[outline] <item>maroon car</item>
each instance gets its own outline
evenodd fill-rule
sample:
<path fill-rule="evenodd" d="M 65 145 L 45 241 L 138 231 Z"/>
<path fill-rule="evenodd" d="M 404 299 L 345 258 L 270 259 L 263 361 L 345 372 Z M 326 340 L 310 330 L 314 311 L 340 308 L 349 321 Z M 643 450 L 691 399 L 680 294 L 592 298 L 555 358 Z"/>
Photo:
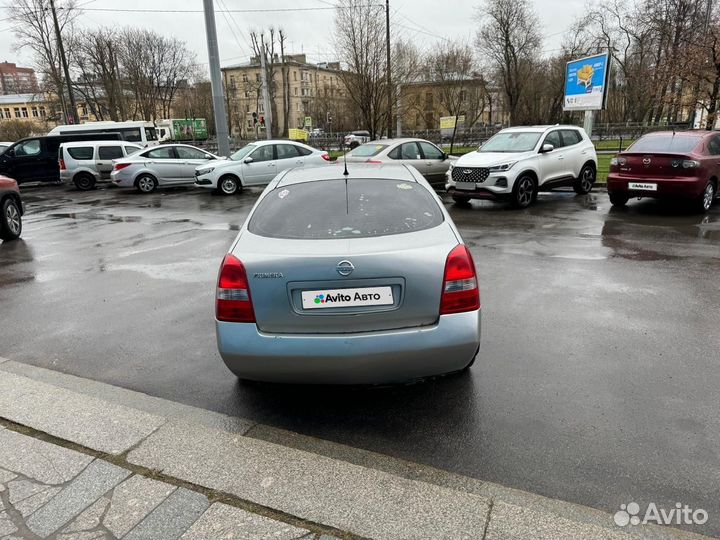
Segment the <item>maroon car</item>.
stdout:
<path fill-rule="evenodd" d="M 660 132 L 644 135 L 626 150 L 612 159 L 607 184 L 608 193 L 612 204 L 616 206 L 624 206 L 631 197 L 642 197 L 690 200 L 699 212 L 708 212 L 717 193 L 720 170 L 720 133 L 705 131 L 688 131 L 686 132 Z"/>
<path fill-rule="evenodd" d="M 12 240 L 16 239 L 20 236 L 22 229 L 22 224 L 23 206 L 21 201 L 19 189 L 16 181 L 7 177 L 0 175 L 0 240 Z"/>

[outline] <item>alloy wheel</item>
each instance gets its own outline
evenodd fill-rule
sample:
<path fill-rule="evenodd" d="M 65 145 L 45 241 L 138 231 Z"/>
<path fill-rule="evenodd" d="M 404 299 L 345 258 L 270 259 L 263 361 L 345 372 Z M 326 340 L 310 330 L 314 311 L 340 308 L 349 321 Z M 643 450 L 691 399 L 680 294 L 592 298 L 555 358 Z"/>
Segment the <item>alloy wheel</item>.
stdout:
<path fill-rule="evenodd" d="M 586 167 L 583 171 L 581 179 L 581 187 L 584 192 L 590 192 L 593 186 L 594 180 L 595 180 L 594 175 L 593 169 L 590 167 Z"/>
<path fill-rule="evenodd" d="M 141 191 L 147 193 L 151 192 L 154 188 L 154 181 L 150 177 L 144 176 L 138 180 L 138 186 Z"/>
<path fill-rule="evenodd" d="M 520 206 L 524 207 L 530 204 L 532 200 L 534 190 L 534 186 L 532 180 L 528 177 L 523 177 L 520 181 L 518 188 L 517 197 L 517 201 Z"/>
<path fill-rule="evenodd" d="M 713 185 L 709 183 L 706 187 L 703 197 L 703 207 L 706 211 L 709 210 L 712 205 L 714 197 L 714 190 Z"/>
<path fill-rule="evenodd" d="M 17 208 L 14 204 L 8 204 L 6 211 L 6 222 L 8 227 L 13 235 L 19 235 L 21 230 L 21 220 L 19 212 Z"/>

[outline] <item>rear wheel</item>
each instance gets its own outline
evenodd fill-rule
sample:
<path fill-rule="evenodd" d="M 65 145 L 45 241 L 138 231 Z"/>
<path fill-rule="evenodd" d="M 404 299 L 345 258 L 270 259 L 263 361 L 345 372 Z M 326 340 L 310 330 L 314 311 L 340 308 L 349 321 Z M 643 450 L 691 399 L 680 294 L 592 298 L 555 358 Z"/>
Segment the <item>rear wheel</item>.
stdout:
<path fill-rule="evenodd" d="M 138 191 L 142 193 L 147 194 L 154 192 L 157 188 L 158 183 L 156 179 L 150 175 L 144 174 L 139 177 L 136 181 L 136 187 Z"/>
<path fill-rule="evenodd" d="M 628 195 L 617 193 L 609 193 L 610 202 L 614 206 L 622 207 L 626 205 L 629 199 Z"/>
<path fill-rule="evenodd" d="M 716 192 L 714 184 L 712 182 L 708 182 L 704 191 L 702 195 L 698 198 L 696 202 L 696 206 L 697 210 L 701 213 L 705 213 L 711 208 Z"/>
<path fill-rule="evenodd" d="M 595 169 L 591 164 L 586 164 L 581 170 L 580 174 L 573 184 L 574 191 L 578 194 L 586 194 L 591 191 L 596 179 L 596 174 Z"/>
<path fill-rule="evenodd" d="M 514 206 L 518 208 L 527 208 L 535 199 L 537 194 L 537 190 L 534 178 L 526 174 L 521 176 L 516 180 L 512 191 L 513 197 L 512 201 Z"/>
<path fill-rule="evenodd" d="M 88 173 L 78 173 L 73 179 L 73 183 L 79 190 L 86 191 L 90 190 L 94 187 L 96 182 L 95 177 Z"/>
<path fill-rule="evenodd" d="M 0 239 L 5 240 L 15 240 L 20 236 L 22 229 L 21 213 L 17 202 L 11 198 L 6 198 L 0 206 Z"/>
<path fill-rule="evenodd" d="M 231 175 L 227 175 L 220 178 L 218 182 L 218 191 L 224 195 L 228 196 L 233 195 L 242 190 L 242 187 L 237 177 Z"/>

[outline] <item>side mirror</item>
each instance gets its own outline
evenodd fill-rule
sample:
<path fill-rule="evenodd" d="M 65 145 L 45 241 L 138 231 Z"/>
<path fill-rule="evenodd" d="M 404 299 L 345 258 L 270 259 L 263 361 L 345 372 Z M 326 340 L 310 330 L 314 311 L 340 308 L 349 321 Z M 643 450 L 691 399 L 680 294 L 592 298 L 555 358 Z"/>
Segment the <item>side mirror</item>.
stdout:
<path fill-rule="evenodd" d="M 253 162 L 254 161 L 252 157 L 246 157 L 243 161 L 244 163 L 249 164 Z"/>
<path fill-rule="evenodd" d="M 541 153 L 548 153 L 553 151 L 555 146 L 549 143 L 546 143 L 542 145 L 540 152 Z"/>
<path fill-rule="evenodd" d="M 216 157 L 210 154 L 205 154 L 204 158 L 208 160 L 212 160 L 216 159 Z"/>
<path fill-rule="evenodd" d="M 441 161 L 444 161 L 448 159 L 449 155 L 446 153 L 444 151 L 441 157 Z"/>

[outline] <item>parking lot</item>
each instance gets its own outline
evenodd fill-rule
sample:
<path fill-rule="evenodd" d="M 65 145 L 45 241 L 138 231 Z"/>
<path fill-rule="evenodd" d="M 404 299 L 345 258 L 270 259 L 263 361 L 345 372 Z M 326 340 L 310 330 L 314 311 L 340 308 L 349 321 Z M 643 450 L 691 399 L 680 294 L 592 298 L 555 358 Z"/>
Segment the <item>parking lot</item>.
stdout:
<path fill-rule="evenodd" d="M 520 212 L 503 205 L 475 201 L 468 208 L 446 204 L 478 264 L 483 309 L 483 340 L 478 359 L 470 373 L 401 386 L 347 388 L 237 383 L 216 353 L 213 316 L 214 288 L 218 265 L 260 191 L 250 189 L 235 197 L 221 197 L 199 190 L 181 188 L 144 195 L 105 187 L 84 193 L 63 186 L 22 186 L 27 211 L 22 240 L 0 244 L 0 353 L 8 358 L 98 380 L 199 407 L 235 415 L 309 435 L 390 455 L 613 512 L 629 500 L 672 507 L 677 501 L 709 511 L 709 522 L 692 530 L 720 534 L 720 421 L 719 320 L 720 204 L 703 216 L 651 200 L 631 201 L 626 209 L 612 209 L 604 191 L 578 197 L 572 192 L 541 194 L 535 206 Z"/>

